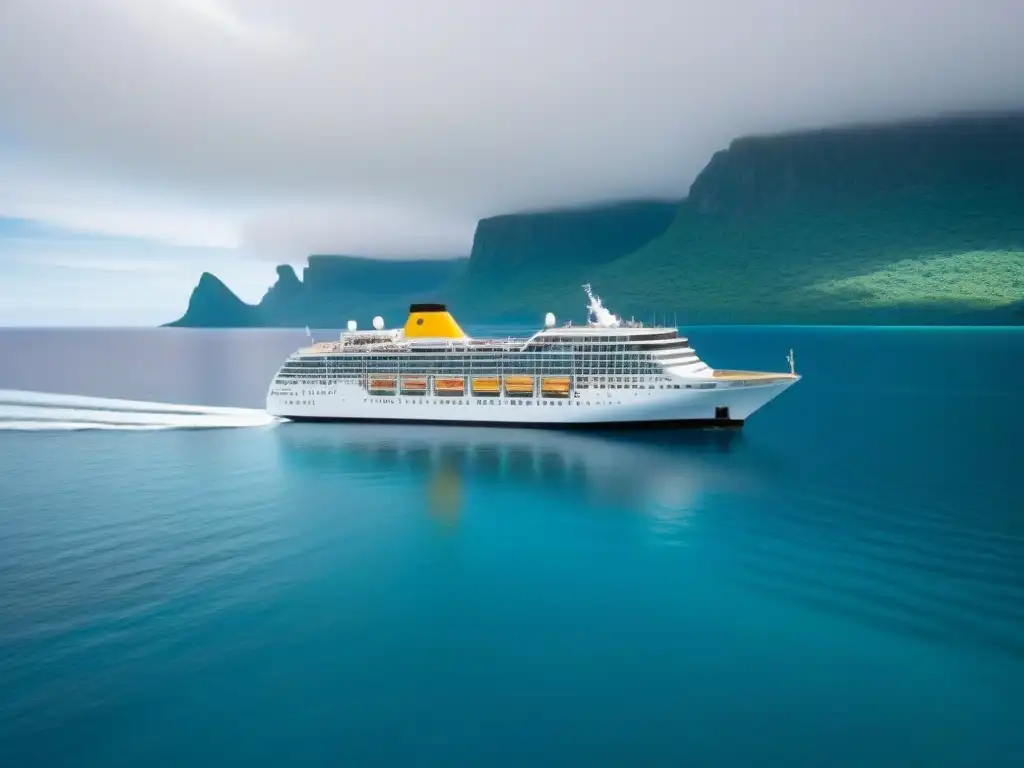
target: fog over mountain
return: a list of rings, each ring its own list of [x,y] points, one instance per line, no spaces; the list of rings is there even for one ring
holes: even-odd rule
[[[1024,105],[1024,4],[1016,0],[830,0],[723,0],[713,3],[678,0],[415,0],[276,0],[4,0],[0,5],[0,192],[0,217],[21,217],[65,227],[192,245],[238,248],[278,262],[325,252],[402,258],[468,254],[476,220],[496,214],[611,199],[680,197],[713,152],[741,134]]]

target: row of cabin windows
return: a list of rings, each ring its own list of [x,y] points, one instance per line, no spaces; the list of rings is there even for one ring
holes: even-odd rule
[[[650,380],[651,376],[641,375],[577,375],[576,380],[583,383],[592,382],[645,382]],[[374,372],[367,374],[349,374],[341,378],[358,380],[371,376],[375,376],[385,373],[389,374],[393,372]],[[323,376],[281,374],[276,378],[283,379],[308,379],[323,378]],[[661,376],[654,380],[668,381],[669,377]],[[529,375],[530,374],[508,373],[507,376]],[[459,377],[466,378],[466,374],[453,374],[453,377]],[[470,378],[481,378],[474,373]],[[445,377],[442,373],[441,378]]]
[[[619,367],[634,367],[641,364],[659,361],[666,358],[639,354],[635,355],[593,355],[583,356],[555,355],[539,357],[521,355],[498,358],[491,357],[465,358],[411,358],[383,357],[358,360],[332,359],[326,362],[286,362],[282,369],[290,370],[359,369],[379,367],[383,365],[400,365],[423,367],[468,367],[494,366],[531,368],[538,366],[557,364],[584,367],[614,366]],[[692,353],[681,351],[683,357],[693,357]],[[673,353],[672,359],[680,355]]]
[[[568,350],[577,352],[612,351],[621,353],[628,352],[639,352],[673,348],[678,346],[683,347],[688,346],[688,340],[684,338],[679,338],[666,341],[635,343],[624,343],[620,341],[613,343],[593,343],[589,341],[576,341],[572,343],[563,343],[543,344],[534,342],[527,349],[537,352],[547,351],[552,349],[561,350]]]
[[[365,364],[358,361],[333,361],[327,364],[303,365],[288,363],[282,366],[282,370],[311,371],[331,369],[344,370],[354,370],[373,369],[387,365],[393,366],[463,368],[492,367],[521,368],[528,369],[539,366],[552,365],[576,366],[580,368],[605,366],[632,367],[646,363],[653,363],[665,359],[674,359],[678,357],[693,357],[692,353],[664,358],[655,358],[651,356],[597,356],[574,359],[568,356],[557,356],[541,358],[516,358],[467,360],[449,359],[426,360],[422,359],[398,359],[394,358],[375,360]]]
[[[677,349],[685,349],[689,348],[688,342],[669,342],[646,345],[555,345],[540,348],[528,348],[524,351],[533,355],[554,353],[559,354],[586,355],[597,354],[614,354],[618,355],[633,354],[639,354]]]
[[[289,360],[286,364],[308,367],[319,366],[329,363],[359,364],[370,362],[401,360],[434,361],[488,361],[497,359],[514,360],[529,362],[540,359],[560,358],[581,360],[598,358],[609,359],[620,357],[643,357],[652,352],[662,352],[668,350],[691,350],[687,342],[683,341],[647,346],[635,346],[617,345],[613,347],[586,345],[582,348],[537,351],[529,352],[503,351],[467,353],[456,352],[439,355],[433,352],[415,353],[406,352],[381,355],[337,355]]]
[[[575,381],[578,388],[645,388],[655,388],[649,376],[637,376],[578,376]],[[318,380],[314,377],[298,377],[286,375],[280,375],[277,380],[283,383],[300,383],[311,380]],[[366,377],[352,375],[341,379],[357,382],[363,381]],[[659,377],[656,381],[668,381],[668,377]],[[659,384],[658,389],[664,386]]]
[[[562,371],[584,375],[613,375],[617,373],[656,374],[666,366],[651,362],[632,365],[622,364],[616,365],[573,366],[553,364],[529,367],[525,366],[475,366],[471,367],[451,366],[378,366],[371,369],[356,369],[324,368],[317,370],[305,370],[281,369],[280,374],[298,376],[346,376],[367,375],[379,372],[397,372],[427,375],[494,375],[503,373],[511,375],[541,375],[551,371]],[[667,365],[684,364],[697,360],[668,362]]]
[[[356,379],[368,376],[385,374],[392,375],[450,377],[466,377],[513,376],[517,375],[532,376],[575,376],[580,379],[602,375],[611,377],[615,375],[630,376],[652,376],[662,373],[664,368],[632,369],[627,368],[591,369],[584,370],[565,368],[547,368],[531,370],[513,369],[477,369],[469,372],[464,369],[436,370],[419,370],[406,368],[398,369],[379,369],[368,372],[340,372],[324,371],[316,373],[304,373],[282,372],[277,376],[282,380],[294,380],[329,378],[339,378]]]
[[[680,338],[674,330],[661,333],[655,333],[624,335],[616,335],[604,336],[587,334],[582,339],[579,335],[563,336],[546,335],[535,340],[534,343],[552,342],[557,343],[584,343],[599,342],[618,343],[638,341],[647,341]]]
[[[577,389],[655,389],[681,389],[681,384],[660,384],[656,385],[652,384],[603,384],[580,384]],[[288,394],[285,392],[275,392],[275,394]],[[708,385],[701,384],[700,387],[703,388]],[[690,384],[685,387],[690,389]],[[715,387],[712,383],[711,387]]]

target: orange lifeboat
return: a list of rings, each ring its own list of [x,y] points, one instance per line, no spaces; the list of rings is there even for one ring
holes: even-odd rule
[[[481,395],[495,395],[499,394],[500,388],[500,383],[498,377],[474,377],[472,380],[472,390],[474,394]]]
[[[371,377],[369,381],[369,390],[372,392],[379,392],[394,393],[396,389],[396,378],[392,377],[378,377]]]
[[[568,397],[570,386],[570,379],[567,377],[544,377],[542,380],[542,392],[544,396],[564,397]]]
[[[522,375],[509,375],[504,377],[505,390],[510,395],[532,395],[534,390],[534,382],[533,377]]]
[[[401,388],[403,394],[425,394],[427,387],[427,382],[426,377],[417,377],[402,377]]]
[[[461,378],[435,378],[434,387],[436,393],[439,394],[460,396],[464,394],[465,386],[465,381]]]

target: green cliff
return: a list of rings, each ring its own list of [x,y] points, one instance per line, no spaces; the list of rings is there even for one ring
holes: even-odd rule
[[[631,201],[606,205],[498,216],[481,220],[477,226],[468,268],[462,277],[470,282],[477,280],[505,280],[511,275],[523,272],[532,273],[553,269],[580,267],[588,268],[611,262],[636,250],[667,230],[676,213],[678,201]]]
[[[580,283],[590,281],[615,311],[642,319],[670,311],[688,323],[1020,323],[1019,303],[1024,299],[1024,116],[962,118],[796,133],[790,135],[741,139],[716,155],[695,181],[666,232],[630,254],[603,264],[578,265],[549,279],[540,269],[491,291],[486,304],[466,298],[463,311],[534,320],[547,309],[568,317],[581,317]],[[485,295],[484,283],[467,288],[465,297]]]
[[[584,301],[579,285],[589,281],[615,312],[640,319],[672,312],[684,323],[1021,324],[1024,320],[1024,113],[841,128],[739,139],[714,155],[679,203],[640,201],[489,218],[479,222],[469,262],[445,262],[448,272],[414,262],[321,263],[313,256],[301,282],[288,267],[257,309],[258,323],[339,327],[354,314],[404,314],[405,303],[421,296],[445,300],[465,322],[526,321],[536,324],[546,311],[582,320]],[[204,299],[204,315],[188,310],[186,324],[205,324],[212,313]],[[229,302],[233,316],[243,321],[247,315]]]

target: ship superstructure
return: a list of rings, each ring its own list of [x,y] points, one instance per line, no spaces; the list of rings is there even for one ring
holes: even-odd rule
[[[791,360],[789,373],[716,370],[706,364],[676,328],[648,327],[616,317],[586,285],[588,324],[556,326],[553,314],[546,315],[544,328],[526,338],[472,338],[464,332],[443,304],[412,304],[404,327],[387,329],[379,316],[370,331],[358,330],[352,321],[338,340],[313,344],[290,355],[274,378],[267,397],[268,413],[296,421],[371,421],[568,427],[655,426],[741,426],[747,417],[798,380]]]

